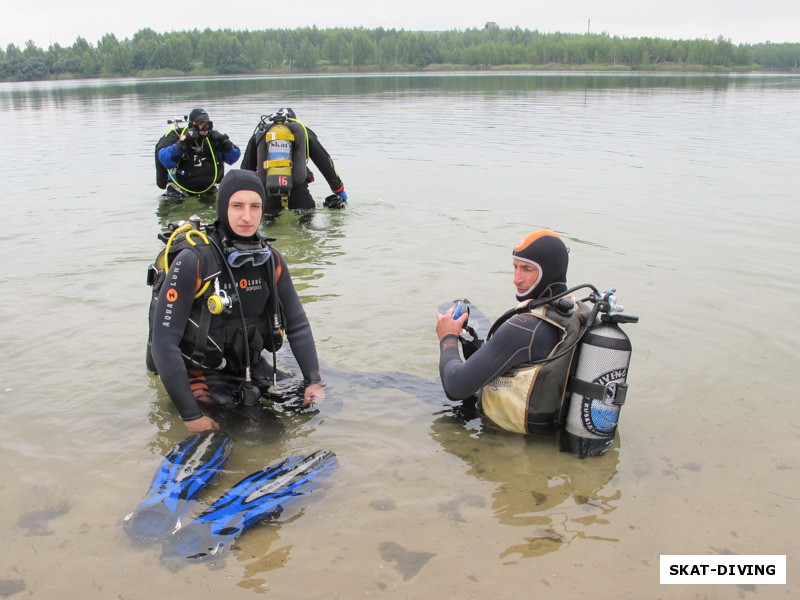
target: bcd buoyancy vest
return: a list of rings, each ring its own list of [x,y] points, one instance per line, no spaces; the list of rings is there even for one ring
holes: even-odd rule
[[[566,314],[548,305],[540,306],[531,310],[530,314],[556,327],[561,333],[561,338],[547,357],[555,357],[565,348],[571,349],[557,358],[534,364],[521,364],[486,384],[480,391],[480,403],[483,413],[500,428],[514,432],[547,435],[557,430],[560,426],[570,370],[577,340],[582,332],[582,327],[587,311],[577,301],[574,309]]]
[[[237,308],[224,310],[221,314],[213,314],[209,308],[209,300],[217,291],[211,283],[226,272],[219,250],[211,243],[198,242],[191,230],[177,235],[169,247],[160,253],[148,272],[148,282],[153,288],[149,316],[149,334],[146,361],[148,369],[157,373],[151,354],[152,336],[156,305],[160,290],[166,278],[166,268],[182,250],[188,249],[195,253],[200,264],[200,279],[197,293],[180,344],[181,353],[185,360],[195,367],[224,370],[240,374],[247,365],[245,357],[249,354],[251,366],[259,362],[261,350],[275,352],[281,347],[285,320],[277,293],[276,256],[274,252],[270,258],[259,270],[270,294],[261,315],[246,318],[244,328]]]
[[[287,201],[293,187],[306,182],[308,175],[307,165],[308,155],[308,141],[306,129],[301,123],[291,120],[283,122],[274,122],[264,133],[259,133],[260,137],[257,146],[257,172],[264,183],[268,197],[279,199],[283,202]]]
[[[159,151],[180,141],[180,136],[184,134],[187,127],[179,128],[174,126],[160,138],[155,147],[156,183],[159,188],[164,189],[170,181],[188,194],[202,194],[209,190],[224,177],[224,164],[221,153],[214,149],[208,137],[203,138],[202,145],[184,154],[174,169],[169,170],[159,161],[158,156]]]

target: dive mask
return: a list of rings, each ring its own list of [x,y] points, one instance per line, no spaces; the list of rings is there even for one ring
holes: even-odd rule
[[[226,250],[226,260],[229,265],[234,268],[242,267],[251,264],[254,266],[260,266],[265,264],[271,257],[271,251],[269,246],[262,246],[260,242],[255,242],[249,243],[236,241],[231,247]]]

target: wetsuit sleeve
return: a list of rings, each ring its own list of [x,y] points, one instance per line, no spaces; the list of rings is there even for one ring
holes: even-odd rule
[[[229,151],[223,151],[223,160],[229,165],[234,164],[239,158],[241,154],[240,150],[237,146],[233,145],[233,149]]]
[[[319,141],[315,133],[310,129],[306,128],[309,145],[309,156],[328,183],[332,192],[339,193],[344,189],[344,185],[337,172],[332,158]]]
[[[257,135],[253,135],[248,142],[240,166],[241,169],[253,171],[257,171],[257,149],[258,137]]]
[[[317,383],[321,381],[321,377],[318,358],[313,335],[307,316],[294,286],[284,258],[276,252],[280,260],[280,272],[277,284],[277,291],[282,304],[286,321],[286,331],[292,352],[304,376],[304,380],[310,383]]]
[[[179,142],[161,149],[158,153],[158,159],[165,168],[171,169],[177,166],[183,154],[183,150]]]
[[[176,257],[169,270],[157,300],[153,322],[152,355],[157,371],[172,401],[176,407],[182,419],[186,421],[201,418],[203,414],[191,390],[187,370],[179,345],[183,337],[194,300],[199,274],[199,262],[195,254],[189,250],[184,250]]]
[[[455,400],[463,400],[475,394],[485,385],[503,373],[519,365],[547,357],[561,338],[560,331],[554,326],[530,314],[514,316],[499,327],[495,334],[464,362],[460,357],[458,337],[454,335],[445,336],[440,342],[440,353],[439,370],[443,388],[448,398]]]

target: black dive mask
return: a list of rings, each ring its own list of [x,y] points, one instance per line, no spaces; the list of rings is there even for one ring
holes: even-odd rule
[[[271,251],[269,246],[263,246],[260,240],[254,241],[246,241],[236,240],[225,250],[226,259],[227,263],[234,268],[242,267],[251,264],[254,266],[260,266],[265,264],[271,257]]]

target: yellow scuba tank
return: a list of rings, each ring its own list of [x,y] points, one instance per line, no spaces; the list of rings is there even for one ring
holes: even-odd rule
[[[284,209],[288,204],[288,200],[293,184],[293,168],[292,153],[295,136],[286,124],[281,121],[277,121],[265,132],[266,150],[266,159],[263,164],[264,171],[266,175],[266,189],[267,197],[280,199]]]

